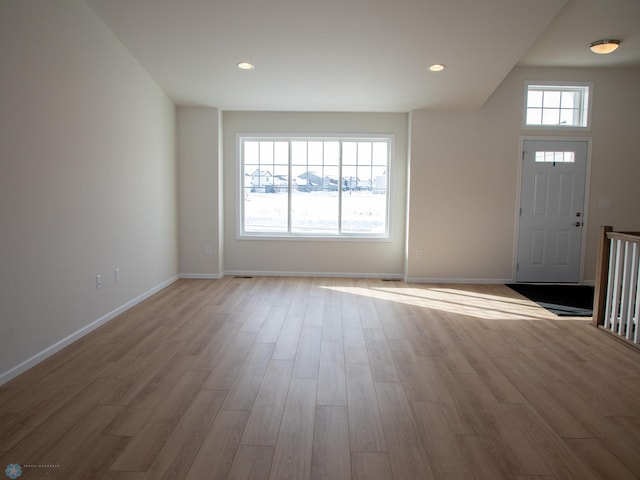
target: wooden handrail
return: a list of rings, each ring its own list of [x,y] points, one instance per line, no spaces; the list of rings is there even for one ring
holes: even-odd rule
[[[607,233],[607,238],[612,239],[628,241],[635,242],[640,242],[640,232],[614,232],[610,230]],[[612,228],[611,226],[607,228]]]
[[[594,297],[593,314],[592,319],[593,325],[597,327],[604,324],[604,320],[606,304],[608,278],[610,247],[609,235],[613,232],[613,226],[602,226],[600,230],[595,282]]]

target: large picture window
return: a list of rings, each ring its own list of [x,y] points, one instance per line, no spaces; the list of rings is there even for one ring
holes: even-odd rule
[[[275,137],[239,136],[240,165],[240,236],[337,237],[349,237],[388,238],[389,184],[392,138],[388,136],[338,138],[334,137]]]

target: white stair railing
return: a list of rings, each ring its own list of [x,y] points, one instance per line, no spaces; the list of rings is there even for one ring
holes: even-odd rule
[[[594,304],[594,323],[635,344],[640,344],[639,323],[640,319],[640,235],[636,232],[613,232],[611,227],[603,227],[603,234],[601,242],[607,242],[606,246],[601,245],[600,254],[603,258],[599,259],[598,272],[596,283],[596,296]]]

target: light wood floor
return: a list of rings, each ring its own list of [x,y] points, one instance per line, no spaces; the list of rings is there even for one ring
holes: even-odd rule
[[[559,319],[502,285],[469,286],[423,285],[377,280],[306,278],[224,278],[220,280],[181,280],[0,388],[0,468],[12,462],[25,466],[22,478],[133,480],[274,479],[396,479],[491,480],[640,479],[640,353],[592,327],[587,319]]]

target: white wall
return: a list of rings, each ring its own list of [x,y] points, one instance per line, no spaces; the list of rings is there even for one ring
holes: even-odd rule
[[[224,136],[224,233],[224,253],[225,271],[236,273],[330,274],[401,275],[403,271],[405,229],[406,174],[408,114],[334,113],[223,112]],[[236,139],[237,133],[283,133],[355,134],[372,133],[395,134],[394,165],[392,175],[392,227],[392,242],[366,241],[241,240],[236,239],[236,224],[238,216],[236,210],[237,196]]]
[[[219,120],[220,112],[214,108],[179,107],[177,118],[178,130],[179,228],[180,273],[185,276],[207,278],[213,278],[222,276],[220,250],[220,219],[218,206],[221,204],[219,182]],[[206,254],[206,246],[210,247],[210,254]]]
[[[585,265],[583,281],[594,280],[599,225],[610,224],[619,229],[640,229],[638,210],[640,203],[640,161],[637,142],[640,113],[640,69],[551,69],[515,68],[480,110],[472,112],[442,112],[412,111],[410,202],[408,244],[407,277],[418,280],[451,280],[510,281],[513,274],[518,175],[519,141],[521,136],[562,136],[592,138],[591,178],[589,187]],[[592,129],[585,132],[525,131],[521,126],[525,80],[593,82]],[[599,199],[611,199],[611,209],[599,208]],[[415,250],[425,251],[423,258],[415,258]]]
[[[16,367],[148,291],[174,278],[177,273],[177,234],[175,106],[86,4],[78,0],[24,0],[0,2],[0,147],[0,383],[17,373]],[[104,275],[103,288],[96,290],[95,279],[97,273]],[[121,267],[121,282],[114,282],[115,266]]]

